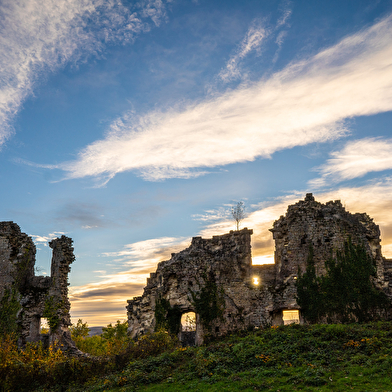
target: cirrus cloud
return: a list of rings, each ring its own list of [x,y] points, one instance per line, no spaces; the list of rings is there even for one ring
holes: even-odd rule
[[[165,4],[160,0],[146,0],[137,4],[131,9],[124,6],[120,1],[108,0],[5,0],[0,3],[0,146],[9,137],[12,132],[11,122],[25,99],[32,94],[34,86],[39,80],[43,79],[48,72],[53,72],[67,63],[82,60],[87,56],[101,52],[106,44],[110,42],[125,42],[132,41],[136,34],[149,29],[149,18],[158,26],[159,20],[165,17]]]
[[[308,184],[314,187],[319,187],[327,185],[329,183],[335,183],[363,176],[370,172],[385,171],[383,170],[392,169],[392,139],[370,138],[360,139],[348,142],[342,150],[331,153],[332,158],[327,160],[325,164],[316,169],[321,175],[321,177],[310,181]]]
[[[337,139],[348,133],[344,123],[347,118],[384,112],[392,109],[392,16],[388,16],[374,25],[347,38],[310,58],[291,64],[281,71],[250,86],[240,86],[235,90],[226,92],[217,97],[189,105],[181,110],[173,110],[166,112],[155,111],[139,117],[127,114],[112,123],[105,138],[89,145],[79,153],[77,159],[55,165],[39,165],[43,167],[64,170],[66,180],[90,176],[96,178],[103,185],[118,173],[133,170],[146,180],[155,181],[170,178],[188,178],[205,174],[209,168],[240,162],[252,161],[259,157],[269,158],[277,151],[307,144]]]

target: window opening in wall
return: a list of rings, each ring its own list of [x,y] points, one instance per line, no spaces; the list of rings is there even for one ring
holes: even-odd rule
[[[47,318],[41,318],[40,321],[40,334],[48,334],[50,330],[49,323]]]
[[[263,256],[256,256],[252,257],[252,265],[258,265],[273,264],[275,263],[274,256],[275,255],[265,255]]]
[[[188,312],[183,314],[182,313],[181,321],[182,331],[187,332],[197,331],[196,330],[196,314],[193,312]]]
[[[284,310],[283,313],[283,319],[284,325],[286,325],[294,323],[299,324],[300,320],[299,319],[299,311],[297,310]]]

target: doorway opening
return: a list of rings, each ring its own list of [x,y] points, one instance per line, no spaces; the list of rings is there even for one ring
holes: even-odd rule
[[[299,310],[283,310],[283,321],[284,325],[293,324],[293,323],[298,324],[300,323],[299,312]]]
[[[181,315],[181,325],[180,340],[183,346],[193,346],[195,345],[196,333],[196,316],[195,312],[188,312]]]

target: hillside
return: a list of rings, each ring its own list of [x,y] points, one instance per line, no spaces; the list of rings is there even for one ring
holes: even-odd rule
[[[322,390],[341,391],[353,390],[362,391],[392,391],[392,322],[380,322],[379,323],[342,325],[326,325],[273,327],[269,329],[229,336],[223,340],[214,342],[197,348],[178,348],[155,357],[131,361],[122,371],[93,382],[88,390],[95,391],[182,391],[186,390],[203,391],[251,391],[258,390],[291,391],[295,390],[318,391]]]

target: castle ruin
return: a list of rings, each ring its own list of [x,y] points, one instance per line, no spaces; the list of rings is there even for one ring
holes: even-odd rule
[[[325,272],[324,262],[338,250],[342,250],[349,237],[354,244],[363,244],[367,252],[375,261],[377,269],[376,286],[391,297],[391,284],[392,261],[382,257],[379,228],[367,214],[352,214],[345,210],[340,201],[331,201],[324,204],[316,202],[312,194],[307,194],[306,198],[289,207],[285,216],[281,216],[274,224],[271,230],[275,244],[275,263],[267,265],[252,265],[251,242],[252,230],[246,229],[206,239],[194,237],[189,247],[178,253],[173,253],[170,259],[159,263],[156,272],[150,274],[143,295],[129,300],[127,308],[130,335],[133,337],[153,331],[157,326],[157,315],[164,304],[163,310],[178,333],[181,340],[186,340],[186,332],[181,330],[181,316],[190,312],[196,313],[196,329],[193,343],[201,344],[206,335],[219,336],[238,329],[262,327],[266,325],[279,325],[293,321],[302,322],[301,311],[296,301],[296,282],[298,270],[305,271],[310,246],[313,246],[315,267],[319,275]],[[206,326],[197,311],[197,296],[208,286],[217,289],[213,293],[221,306],[221,312]]]
[[[75,354],[81,354],[72,341],[68,328],[71,324],[70,319],[70,303],[68,299],[68,275],[70,271],[70,265],[75,259],[73,252],[72,239],[64,235],[49,242],[49,246],[53,249],[51,267],[51,276],[34,276],[36,248],[31,237],[21,232],[20,227],[12,222],[0,222],[0,301],[2,317],[16,318],[16,331],[19,337],[18,345],[22,347],[28,342],[35,342],[42,341],[45,347],[57,340],[62,344],[64,349]],[[40,330],[42,318],[46,318],[51,326],[49,334],[42,334]],[[4,310],[11,307],[15,310],[15,314],[5,314]]]

